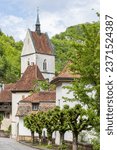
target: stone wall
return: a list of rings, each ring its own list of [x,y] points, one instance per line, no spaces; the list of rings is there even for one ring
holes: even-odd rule
[[[9,133],[5,132],[4,130],[0,130],[0,137],[9,137],[10,136]]]

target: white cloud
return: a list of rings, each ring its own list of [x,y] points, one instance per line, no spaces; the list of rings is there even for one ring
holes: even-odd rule
[[[27,28],[30,28],[31,30],[35,30],[36,14],[36,10],[37,6],[40,6],[40,16],[41,28],[42,32],[48,32],[49,36],[51,36],[64,31],[67,27],[77,24],[81,23],[94,21],[98,19],[97,18],[95,12],[96,11],[99,11],[99,0],[94,0],[96,1],[90,0],[64,0],[57,1],[53,0],[40,0],[40,2],[37,0],[34,1],[30,0],[18,0],[16,1],[12,0],[12,5],[16,6],[17,2],[20,2],[21,6],[19,6],[21,10],[21,12],[17,12],[14,14],[4,14],[0,15],[0,27],[6,34],[11,35],[17,40],[23,40],[25,36]],[[91,10],[93,7],[95,11]],[[18,16],[17,13],[21,15]]]
[[[8,35],[13,36],[16,40],[20,40],[24,38],[25,34],[25,26],[26,22],[23,18],[14,16],[12,15],[9,15],[0,17],[0,26],[3,32],[4,32]]]

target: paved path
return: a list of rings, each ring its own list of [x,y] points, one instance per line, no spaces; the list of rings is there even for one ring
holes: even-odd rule
[[[0,138],[0,150],[36,150],[38,149],[28,147],[28,146],[23,145],[19,143],[12,139],[6,138]]]

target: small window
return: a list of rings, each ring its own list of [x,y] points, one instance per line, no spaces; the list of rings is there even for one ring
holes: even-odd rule
[[[47,71],[45,70],[47,70],[47,65],[46,58],[43,63],[43,70]]]
[[[39,103],[33,103],[32,106],[32,110],[37,111],[39,108]]]

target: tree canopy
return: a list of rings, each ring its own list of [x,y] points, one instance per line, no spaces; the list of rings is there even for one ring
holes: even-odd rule
[[[20,57],[22,46],[23,45],[22,41],[16,42],[15,41],[12,36],[6,36],[1,30],[0,33],[0,82],[9,83],[14,82],[19,79],[20,75]]]

